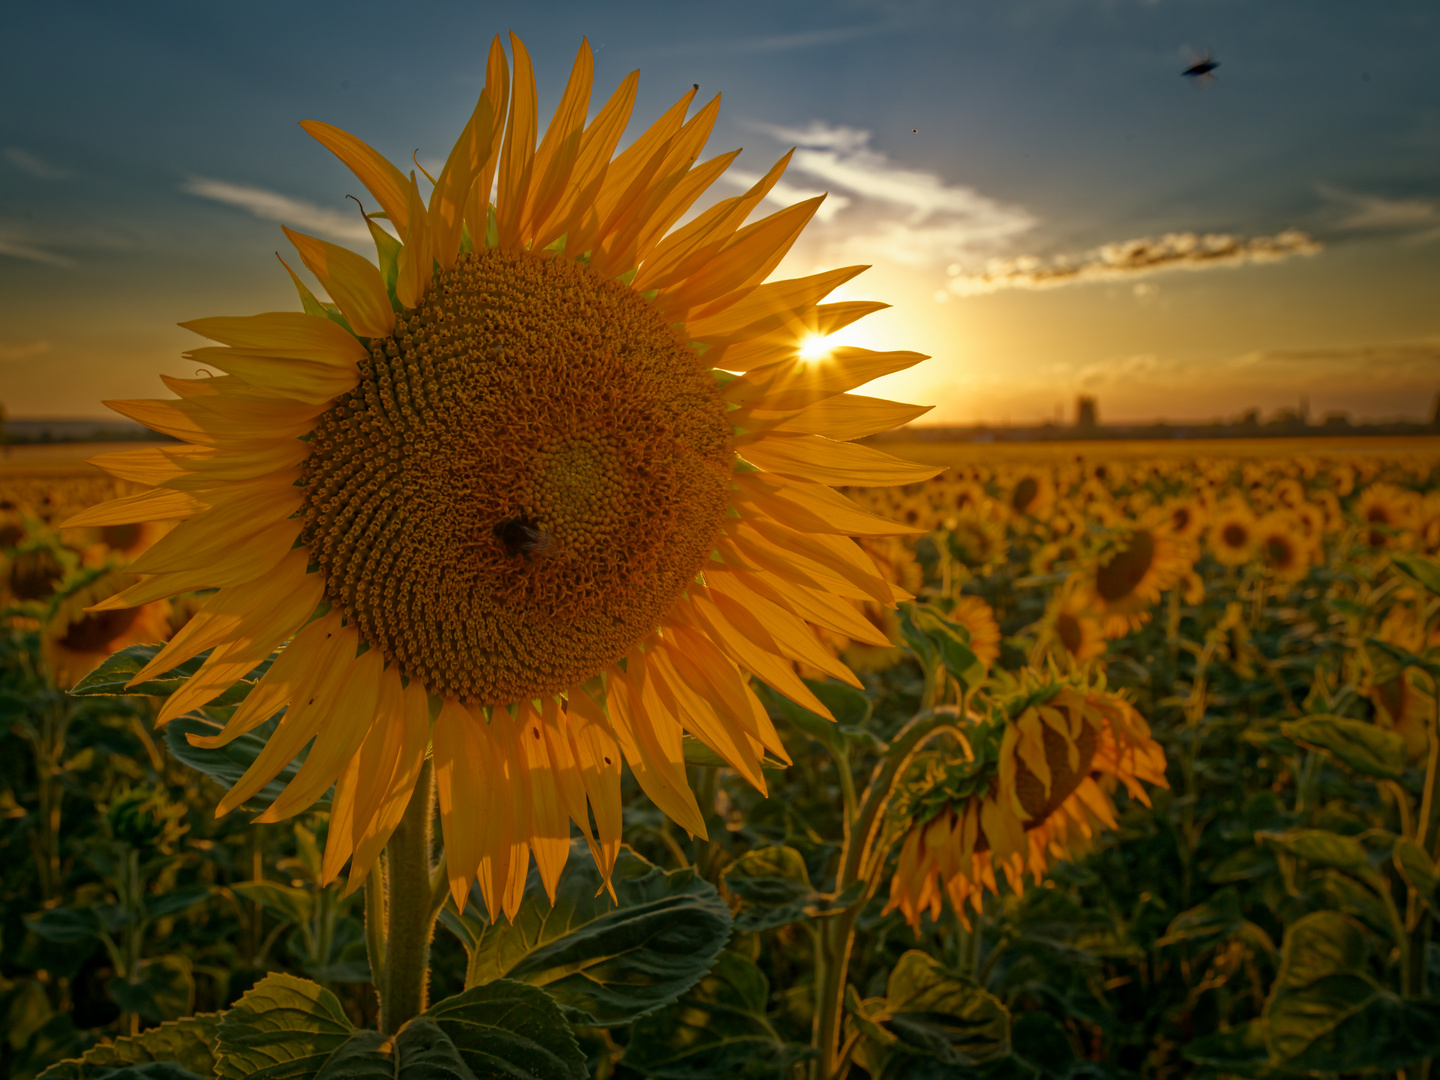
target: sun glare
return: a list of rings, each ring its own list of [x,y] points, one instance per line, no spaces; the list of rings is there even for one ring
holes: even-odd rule
[[[800,358],[807,361],[817,361],[828,356],[832,346],[828,335],[812,334],[805,339],[799,350]]]

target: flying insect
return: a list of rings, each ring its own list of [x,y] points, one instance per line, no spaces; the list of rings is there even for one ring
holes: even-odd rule
[[[1219,60],[1212,59],[1207,50],[1203,59],[1192,62],[1180,75],[1201,83],[1207,83],[1215,80],[1213,73],[1220,64]]]

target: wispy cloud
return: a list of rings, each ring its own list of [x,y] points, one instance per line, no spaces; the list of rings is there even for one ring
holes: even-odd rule
[[[74,260],[65,256],[57,254],[13,234],[0,230],[0,255],[48,265],[67,268],[75,265]]]
[[[9,164],[15,169],[37,179],[46,180],[60,180],[70,178],[73,174],[71,170],[48,163],[38,156],[19,147],[10,146],[5,149],[4,155]]]
[[[1023,208],[1001,202],[967,186],[948,183],[937,174],[898,163],[872,147],[870,131],[815,122],[802,128],[767,125],[754,125],[778,141],[796,146],[789,175],[813,179],[831,194],[817,216],[822,224],[846,210],[845,230],[817,235],[828,257],[857,258],[866,261],[882,258],[909,265],[936,266],[993,253],[1036,225],[1037,219]],[[775,201],[789,203],[807,193],[798,185],[774,191]],[[754,182],[750,174],[731,174],[745,182]]]
[[[12,362],[26,359],[49,352],[53,347],[50,341],[39,340],[33,342],[12,344],[0,341],[0,362]]]
[[[1336,224],[1337,228],[1351,230],[1393,230],[1404,231],[1423,230],[1419,239],[1440,238],[1440,201],[1420,198],[1392,199],[1381,196],[1355,192],[1328,185],[1319,185],[1319,191],[1326,198],[1342,207],[1344,215]]]
[[[315,233],[336,241],[351,243],[365,243],[371,240],[368,229],[358,212],[346,213],[320,206],[267,189],[199,176],[190,176],[181,186],[181,191],[206,199],[243,209],[260,219],[280,222],[302,231]]]
[[[1041,289],[1140,276],[1173,269],[1204,269],[1245,264],[1275,262],[1295,256],[1317,254],[1324,246],[1302,230],[1286,230],[1272,236],[1244,237],[1221,233],[1201,234],[1193,232],[1172,233],[1105,244],[1078,257],[1042,258],[1028,255],[991,261],[986,270],[978,274],[956,274],[950,279],[949,290],[962,296],[987,293],[1009,288]]]

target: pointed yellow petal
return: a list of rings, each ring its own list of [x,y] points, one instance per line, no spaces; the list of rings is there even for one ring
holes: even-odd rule
[[[282,225],[285,233],[345,317],[356,334],[367,337],[391,335],[395,324],[395,316],[379,270],[375,265],[353,251],[319,239],[295,232]]]
[[[555,899],[555,888],[568,857],[570,845],[569,820],[562,803],[540,716],[528,702],[522,702],[519,707],[516,723],[524,753],[523,767],[527,770],[531,802],[531,829],[530,842],[542,883],[552,904]]]
[[[192,517],[209,506],[192,495],[168,489],[157,489],[104,502],[69,518],[58,527],[64,529],[169,520]]]
[[[328,318],[297,312],[270,312],[249,316],[204,318],[181,323],[182,327],[224,345],[248,351],[257,351],[351,369],[368,355],[364,347],[352,334]]]
[[[500,155],[498,188],[496,194],[496,214],[500,248],[510,249],[520,246],[527,196],[530,188],[536,144],[537,106],[533,69],[528,52],[518,37],[512,31],[510,39],[514,63],[514,71],[506,138]]]
[[[356,812],[351,870],[346,887],[347,896],[363,883],[400,821],[411,800],[424,760],[431,733],[428,696],[418,680],[401,689],[399,674],[392,668],[383,679],[377,720],[358,756],[360,765],[356,788]],[[472,868],[465,881],[475,877]]]
[[[494,789],[487,787],[488,774],[483,762],[488,733],[458,702],[446,699],[435,722],[433,734],[433,756],[446,858],[446,869],[453,900],[458,910],[464,912],[472,881],[476,878],[492,824],[488,814],[478,811],[477,803],[489,802]],[[493,918],[495,910],[487,888],[484,898]]]
[[[338,157],[370,191],[403,238],[408,230],[408,205],[405,195],[405,177],[391,163],[361,140],[330,125],[314,121],[302,121],[299,126]]]

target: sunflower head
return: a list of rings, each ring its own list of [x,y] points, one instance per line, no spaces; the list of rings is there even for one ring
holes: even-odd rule
[[[1353,513],[1360,525],[1362,542],[1372,549],[1396,547],[1403,532],[1411,526],[1416,501],[1414,495],[1388,483],[1375,483],[1365,488],[1355,503]]]
[[[740,194],[691,211],[739,152],[699,159],[718,112],[718,97],[691,114],[692,90],[617,154],[636,96],[634,73],[588,121],[594,57],[583,43],[551,124],[541,135],[530,56],[512,34],[514,71],[497,37],[488,56],[485,90],[436,177],[403,172],[355,136],[317,121],[302,126],[353,171],[383,213],[365,215],[377,260],[286,230],[301,260],[331,299],[322,303],[292,270],[303,311],[195,320],[186,327],[216,343],[186,354],[225,375],[167,382],[177,399],[111,403],[118,410],[187,445],[106,455],[100,466],[150,489],[77,515],[73,528],[181,521],[130,565],[143,579],[92,612],[116,612],[174,595],[216,589],[136,681],[209,651],[208,660],[160,712],[161,723],[214,699],[284,642],[284,649],[212,745],[222,745],[286,710],[264,753],[219,804],[222,813],[241,805],[309,743],[304,766],[264,816],[278,821],[336,787],[322,875],[329,881],[350,860],[352,888],[364,879],[432,760],[452,893],[462,906],[477,877],[490,912],[514,914],[532,855],[552,898],[575,823],[606,873],[618,853],[620,761],[662,810],[695,835],[706,828],[686,778],[681,735],[689,731],[763,791],[762,756],[786,752],[747,680],[755,676],[822,717],[829,712],[796,674],[796,664],[859,685],[817,634],[884,642],[852,602],[892,608],[904,595],[857,543],[922,531],[882,519],[834,489],[850,485],[906,487],[938,473],[851,441],[902,424],[926,410],[847,393],[924,356],[839,347],[814,360],[801,347],[885,305],[822,300],[863,266],[768,281],[820,203],[819,197],[750,222],[785,170],[786,157]]]
[[[124,845],[146,852],[157,851],[169,854],[175,842],[187,829],[181,822],[187,812],[184,804],[171,801],[163,789],[142,786],[123,788],[112,796],[104,812],[104,821],[112,837]]]
[[[1237,502],[1233,502],[1220,508],[1211,519],[1208,534],[1210,551],[1223,566],[1239,566],[1250,562],[1254,558],[1256,539],[1256,518],[1247,505]]]
[[[1151,513],[1123,529],[1103,548],[1083,579],[1088,603],[1102,620],[1107,636],[1118,637],[1138,628],[1149,616],[1149,610],[1160,598],[1164,590],[1173,586],[1193,564],[1194,553],[1190,545],[1176,538],[1158,514]]]
[[[886,910],[900,909],[918,932],[920,917],[927,910],[937,919],[944,896],[967,927],[966,901],[979,912],[984,891],[998,892],[1002,880],[1019,894],[1027,872],[1038,885],[1053,860],[1082,854],[1098,831],[1117,826],[1111,793],[1117,781],[1148,806],[1146,785],[1165,786],[1165,757],[1142,718],[1124,698],[1080,676],[1062,677],[1050,671],[1027,669],[1017,677],[1002,676],[984,717],[970,718],[959,750],[930,753],[916,771],[921,773],[894,804],[895,820],[907,826]]]
[[[1301,524],[1292,514],[1269,514],[1256,524],[1256,546],[1267,570],[1279,580],[1294,583],[1304,578],[1310,567],[1312,554],[1310,545],[1303,534]]]
[[[978,659],[989,668],[1000,656],[1001,631],[993,610],[987,602],[978,596],[963,595],[957,598],[949,617],[966,628],[969,635],[969,647]]]

